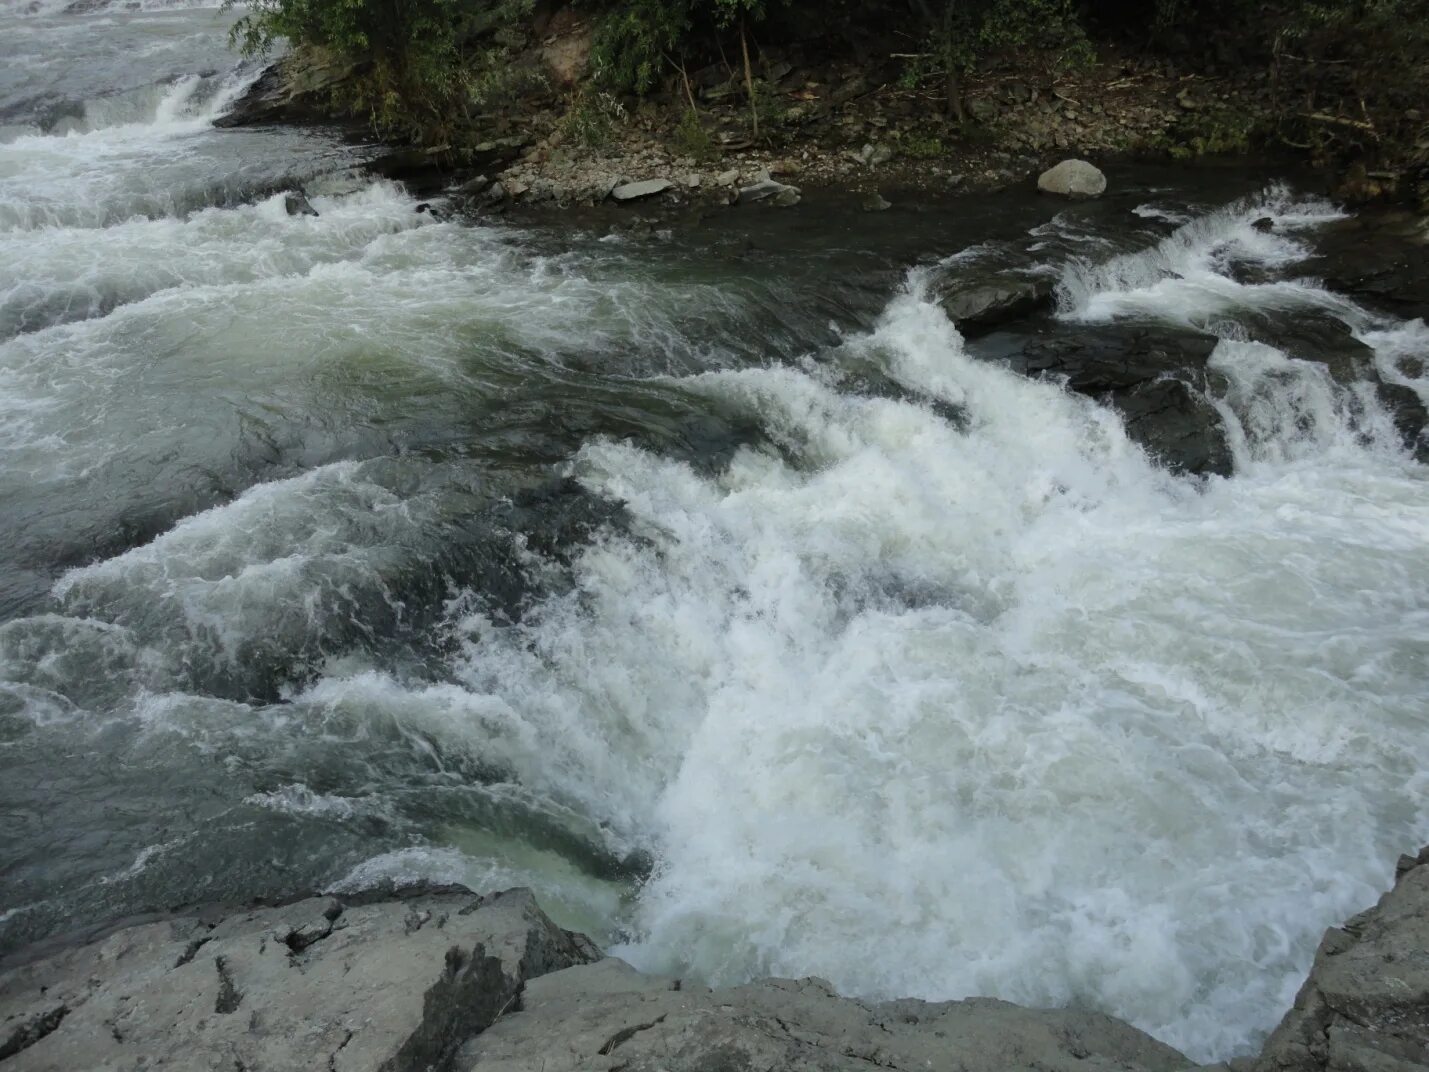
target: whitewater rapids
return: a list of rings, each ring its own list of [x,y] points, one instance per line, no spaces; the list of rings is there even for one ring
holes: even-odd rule
[[[1297,272],[1316,231],[1343,213],[1277,187],[1208,204],[1195,189],[1160,190],[1063,217],[1029,203],[984,236],[975,218],[896,270],[840,237],[754,256],[671,242],[643,245],[539,228],[433,222],[400,187],[363,178],[348,149],[316,131],[219,132],[212,122],[257,73],[222,52],[223,17],[204,9],[110,7],[76,15],[34,6],[3,11],[0,85],[0,764],[4,768],[0,942],[11,947],[80,919],[188,900],[362,886],[393,875],[534,886],[567,923],[589,929],[637,965],[724,983],[764,974],[820,975],[850,995],[948,998],[985,993],[1028,1004],[1098,1007],[1205,1061],[1248,1051],[1289,1005],[1323,929],[1374,901],[1400,852],[1429,840],[1429,504],[1425,476],[1367,382],[1344,382],[1308,353],[1240,330],[1255,315],[1331,317],[1372,350],[1376,375],[1424,395],[1429,332],[1350,303]],[[1111,409],[1011,371],[962,338],[933,298],[937,274],[997,252],[1010,232],[1035,234],[1066,325],[1148,319],[1218,334],[1212,395],[1236,463],[1231,478],[1176,476],[1146,456]],[[288,217],[281,192],[301,185],[321,215]]]

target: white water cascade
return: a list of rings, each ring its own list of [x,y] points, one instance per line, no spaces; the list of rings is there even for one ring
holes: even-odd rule
[[[1115,202],[1091,219],[1025,206],[1017,226],[1060,279],[1059,328],[1149,321],[1218,336],[1206,388],[1235,459],[1230,478],[1173,475],[1131,441],[1114,409],[1004,368],[963,339],[932,298],[932,268],[912,268],[873,314],[819,305],[847,273],[874,272],[855,243],[747,256],[681,238],[641,245],[544,225],[435,222],[402,187],[352,173],[350,151],[320,132],[214,130],[213,121],[256,74],[222,51],[223,17],[210,10],[109,4],[80,15],[26,3],[0,11],[0,58],[30,81],[0,81],[0,768],[5,771],[0,940],[50,935],[76,916],[321,885],[345,890],[396,876],[535,886],[566,922],[591,929],[636,965],[723,983],[765,974],[823,976],[846,993],[1090,1006],[1126,1019],[1202,1061],[1247,1052],[1288,1007],[1324,928],[1373,902],[1400,852],[1429,840],[1429,494],[1372,377],[1429,396],[1427,329],[1362,307],[1297,271],[1319,230],[1344,214],[1279,188],[1207,207],[1193,190]],[[1331,370],[1299,337],[1276,346],[1275,318],[1334,321],[1373,367]],[[926,261],[982,263],[1000,248],[968,212]],[[303,186],[320,215],[289,217],[282,191]],[[93,62],[58,72],[52,56],[85,41]]]

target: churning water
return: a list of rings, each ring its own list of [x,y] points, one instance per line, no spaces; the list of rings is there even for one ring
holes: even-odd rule
[[[573,224],[470,226],[420,215],[404,190],[351,171],[351,151],[316,131],[215,131],[212,122],[256,74],[227,55],[218,12],[111,3],[77,13],[13,2],[0,17],[0,844],[0,939],[6,946],[143,908],[426,876],[489,886],[531,883],[567,924],[590,930],[638,965],[724,982],[760,974],[821,975],[853,995],[978,995],[1102,1008],[1203,1059],[1246,1051],[1288,1006],[1323,928],[1374,901],[1399,853],[1429,839],[1429,494],[1372,388],[1261,330],[1270,322],[1328,317],[1373,349],[1376,376],[1423,392],[1429,331],[1368,312],[1296,275],[1308,241],[1337,211],[1281,190],[1145,189],[1065,212],[1012,195],[873,225],[847,213],[734,214],[654,242],[603,239]],[[1210,388],[1236,460],[1232,478],[1171,475],[1131,442],[1113,410],[1013,372],[961,338],[931,296],[942,273],[975,270],[1013,247],[1059,277],[1062,324],[1147,319],[1219,334]],[[320,216],[288,217],[280,192],[302,182]]]

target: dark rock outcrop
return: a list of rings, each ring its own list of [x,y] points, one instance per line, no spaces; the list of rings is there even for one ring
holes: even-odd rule
[[[1301,274],[1322,280],[1331,289],[1351,296],[1361,303],[1407,319],[1429,316],[1429,238],[1422,219],[1410,213],[1393,211],[1367,211],[1322,227],[1313,238],[1315,254],[1296,268]]]
[[[102,940],[0,974],[0,1056],[6,1072],[75,1072],[86,1069],[246,1069],[267,1072],[419,1072],[447,1066],[458,1046],[515,1006],[528,979],[599,957],[589,940],[556,928],[525,889],[483,897],[457,888],[416,888],[383,900],[312,898],[284,906],[235,911],[212,922],[197,914],[120,929]]]
[[[316,217],[320,214],[311,204],[305,194],[301,191],[289,191],[284,198],[284,207],[288,215],[293,216],[303,215]]]
[[[1205,392],[1215,375],[1206,366],[1219,341],[1216,337],[1160,325],[1118,325],[1072,325],[1028,342],[1013,366],[1028,375],[1061,379],[1069,389],[1110,404],[1123,415],[1128,436],[1173,470],[1197,474],[1229,475],[1233,461],[1219,414],[1206,400]]]
[[[1396,884],[1374,907],[1326,933],[1317,952],[1314,965],[1291,1010],[1267,1042],[1254,1066],[1254,1072],[1418,1072],[1429,1069],[1429,851],[1427,847],[1415,857],[1401,857]]]
[[[939,286],[938,302],[961,333],[970,338],[1010,321],[1051,311],[1055,308],[1056,279],[1049,275],[1039,275],[1009,270],[981,276],[962,276],[948,280]]]
[[[285,123],[319,123],[331,119],[334,90],[357,75],[359,68],[351,63],[317,50],[303,50],[286,55],[266,68],[226,114],[216,120],[215,125],[221,127],[239,127]]]
[[[1429,411],[1420,397],[1413,389],[1402,385],[1381,382],[1375,385],[1379,402],[1389,414],[1406,449],[1410,451],[1421,464],[1429,465]]]

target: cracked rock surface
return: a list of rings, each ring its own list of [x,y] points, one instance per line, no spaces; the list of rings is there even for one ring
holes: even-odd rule
[[[865,1072],[872,1068],[933,1072],[1192,1072],[1191,1060],[1113,1017],[1085,1010],[1032,1010],[989,998],[933,1003],[909,999],[876,1003],[841,997],[820,979],[772,980],[713,990],[639,972],[551,922],[526,889],[481,897],[460,887],[416,887],[344,899],[312,898],[279,907],[216,909],[118,928],[107,938],[0,971],[0,1072],[134,1072],[157,1069],[256,1072]],[[1374,908],[1327,932],[1300,996],[1261,1054],[1197,1072],[1429,1072],[1429,849],[1401,860],[1397,884]]]
[[[7,1072],[156,1069],[238,1072],[418,1072],[447,1067],[460,1044],[517,1005],[527,979],[599,957],[589,939],[563,931],[544,915],[527,889],[481,897],[459,888],[416,888],[387,894],[382,900],[312,898],[284,906],[238,910],[216,918],[186,916],[124,928],[97,942],[15,968],[0,976],[0,1066]]]
[[[1422,1072],[1429,1069],[1429,847],[1414,857],[1401,857],[1396,884],[1376,906],[1325,933],[1311,971],[1290,1012],[1268,1040],[1254,1067],[1255,1072]]]
[[[840,997],[821,979],[769,980],[727,989],[684,988],[672,980],[643,975],[616,958],[547,975],[527,986],[521,1011],[505,1017],[461,1049],[455,1067],[466,1072],[767,1072],[868,1072],[870,1068],[971,1072],[1036,1069],[1040,1072],[1135,1070],[1173,1072],[1193,1064],[1178,1051],[1109,1016],[1087,1011],[1033,1010],[991,999],[936,1003],[908,1000],[873,1004]]]

